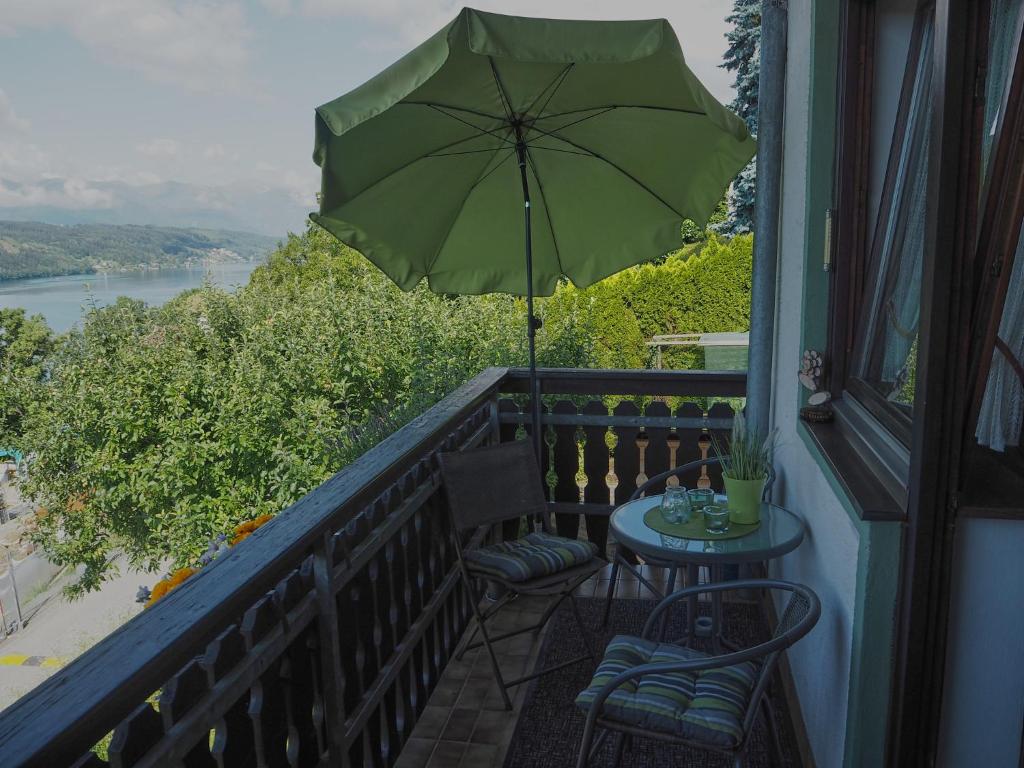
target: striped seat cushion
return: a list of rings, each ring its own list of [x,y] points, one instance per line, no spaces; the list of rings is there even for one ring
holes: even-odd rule
[[[701,671],[651,674],[635,678],[619,686],[604,702],[602,717],[684,739],[726,748],[736,747],[743,738],[742,721],[757,677],[758,667],[750,662],[732,666]],[[575,700],[582,710],[589,710],[601,688],[617,674],[644,664],[686,661],[697,658],[706,658],[706,654],[679,646],[620,635],[610,642],[590,684]]]
[[[541,532],[533,532],[517,540],[502,542],[466,552],[465,558],[472,571],[514,582],[520,582],[556,573],[587,562],[597,555],[597,547],[589,542],[565,538]]]

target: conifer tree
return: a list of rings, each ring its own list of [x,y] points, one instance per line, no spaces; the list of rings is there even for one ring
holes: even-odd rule
[[[722,67],[735,73],[734,85],[737,96],[728,106],[746,122],[752,135],[756,136],[758,129],[757,123],[761,11],[761,0],[734,0],[733,11],[726,19],[732,28],[725,34],[729,44]],[[734,234],[752,231],[754,220],[754,204],[756,169],[756,158],[740,174],[734,182],[729,192],[729,215],[719,230],[729,234]]]

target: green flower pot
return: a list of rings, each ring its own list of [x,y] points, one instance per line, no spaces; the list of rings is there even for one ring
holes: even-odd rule
[[[753,480],[744,480],[731,478],[727,475],[723,477],[724,481],[728,507],[730,511],[730,521],[739,524],[753,524],[758,522],[762,496],[766,482],[765,478]]]

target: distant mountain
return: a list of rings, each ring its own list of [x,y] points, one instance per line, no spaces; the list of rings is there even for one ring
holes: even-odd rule
[[[308,200],[299,199],[287,189],[242,183],[217,187],[206,187],[179,182],[133,185],[117,181],[86,181],[52,178],[23,182],[0,178],[0,201],[18,200],[24,203],[0,205],[0,220],[17,221],[38,221],[56,224],[136,224],[172,227],[203,228],[254,232],[284,239],[289,231],[299,233],[303,231],[308,213],[316,207],[315,196],[311,190]]]
[[[57,225],[34,222],[0,221],[0,280],[34,277],[170,267],[212,262],[245,261],[264,258],[283,238],[273,238],[265,235],[217,229],[98,224]]]

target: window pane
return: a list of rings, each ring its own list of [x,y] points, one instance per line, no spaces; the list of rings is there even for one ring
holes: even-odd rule
[[[1024,416],[1024,296],[1024,232],[1022,230],[1012,262],[1009,283],[983,397],[975,436],[979,444],[1000,452],[1021,445],[1022,420]],[[1000,110],[1003,106],[1018,31],[1021,24],[1022,0],[993,0],[989,32],[988,69],[985,98],[984,172],[988,172],[999,124]]]
[[[930,13],[922,21],[920,44],[915,51],[913,79],[907,99],[905,123],[893,142],[899,149],[890,164],[891,192],[886,207],[880,211],[879,227],[876,232],[864,313],[854,358],[854,374],[882,396],[909,413],[912,409],[920,301],[920,283],[923,254],[931,105],[933,19]]]
[[[995,348],[980,412],[976,436],[979,444],[1001,452],[1010,447],[1020,446],[1022,426],[1024,419],[1024,253],[1024,233],[1016,250]]]

